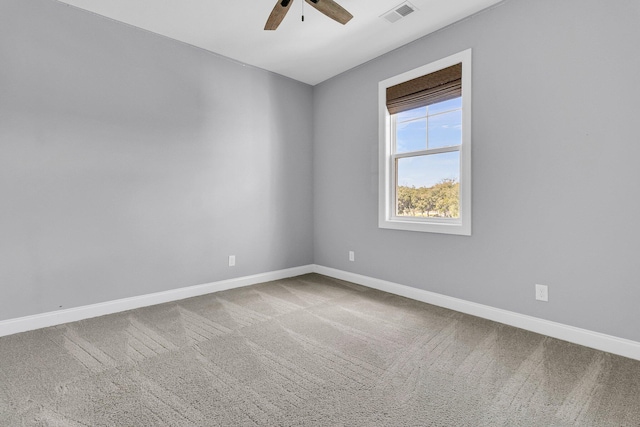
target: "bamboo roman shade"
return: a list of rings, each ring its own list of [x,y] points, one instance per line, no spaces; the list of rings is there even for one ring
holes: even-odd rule
[[[387,108],[390,114],[396,114],[401,112],[460,97],[462,93],[462,64],[460,63],[443,69],[387,88],[386,93],[386,102]]]

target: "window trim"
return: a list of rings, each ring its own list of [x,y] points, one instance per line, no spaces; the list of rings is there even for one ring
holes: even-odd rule
[[[472,212],[471,197],[471,48],[379,82],[379,214],[379,228],[424,232],[440,233],[470,236]],[[460,154],[460,219],[404,217],[395,216],[395,203],[396,181],[392,174],[395,169],[392,163],[403,154],[393,154],[392,146],[393,142],[392,134],[395,124],[387,109],[386,102],[386,92],[387,88],[424,75],[429,74],[458,63],[462,63],[462,142],[459,150]]]

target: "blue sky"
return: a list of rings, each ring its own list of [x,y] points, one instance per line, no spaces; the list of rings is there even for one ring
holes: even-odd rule
[[[461,98],[455,99],[408,111],[398,114],[396,141],[398,153],[444,147],[461,144]],[[398,159],[398,182],[400,186],[430,187],[445,179],[452,179],[459,180],[459,151],[432,155]]]
[[[425,156],[398,159],[398,185],[403,186],[430,187],[445,179],[454,179],[459,181],[459,151],[447,153]]]

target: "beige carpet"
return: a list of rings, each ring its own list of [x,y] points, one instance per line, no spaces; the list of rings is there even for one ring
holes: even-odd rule
[[[318,275],[306,275],[32,332],[0,338],[0,426],[383,426],[640,426],[640,362],[623,358]]]

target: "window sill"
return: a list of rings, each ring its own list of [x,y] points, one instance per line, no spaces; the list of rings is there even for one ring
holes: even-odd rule
[[[417,219],[413,220],[409,219],[384,219],[379,221],[379,228],[399,230],[406,231],[423,232],[469,236],[471,236],[471,228],[469,224],[465,224],[459,221],[449,221],[445,220],[441,221],[433,221]]]

